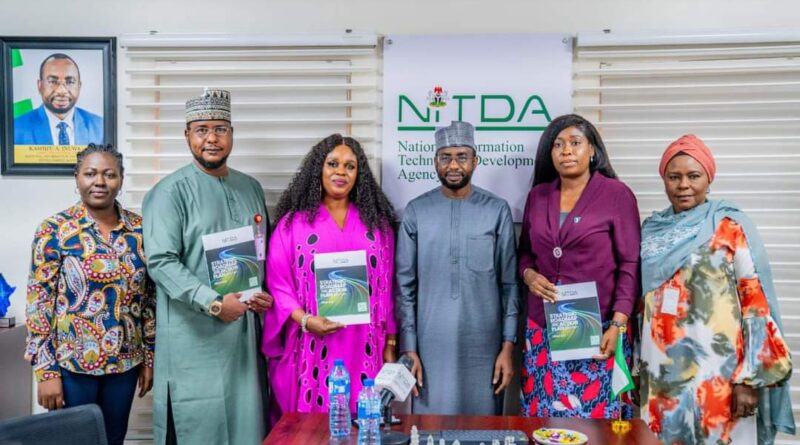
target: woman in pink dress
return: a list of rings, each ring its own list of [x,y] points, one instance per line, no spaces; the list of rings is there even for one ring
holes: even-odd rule
[[[374,378],[384,363],[396,361],[396,329],[392,294],[394,257],[393,208],[375,180],[363,150],[356,140],[335,133],[314,146],[277,205],[277,224],[270,241],[267,262],[268,289],[275,299],[274,308],[266,313],[262,349],[268,361],[273,394],[272,421],[276,422],[284,412],[325,412],[328,408],[327,378],[337,357],[343,359],[351,377],[351,411],[356,412],[356,400],[364,379]],[[370,323],[345,326],[318,315],[314,262],[315,254],[365,250],[369,298]]]

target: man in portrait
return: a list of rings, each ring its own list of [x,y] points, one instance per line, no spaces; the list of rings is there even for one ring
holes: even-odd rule
[[[62,53],[54,53],[45,58],[40,67],[37,88],[42,100],[42,105],[35,109],[14,119],[14,145],[86,145],[90,143],[103,144],[104,140],[103,118],[76,106],[81,90],[80,70],[72,58]]]

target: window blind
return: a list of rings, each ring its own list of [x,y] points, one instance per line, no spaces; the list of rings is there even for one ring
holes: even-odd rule
[[[362,145],[373,163],[377,160],[380,72],[379,48],[376,35],[312,36],[190,36],[156,35],[128,35],[120,39],[120,139],[126,162],[125,203],[138,211],[144,195],[158,180],[191,161],[191,155],[184,137],[184,103],[188,98],[200,95],[206,86],[231,90],[235,146],[228,164],[257,178],[264,187],[270,211],[296,171],[302,158],[314,144],[329,134],[338,133],[355,137]]]

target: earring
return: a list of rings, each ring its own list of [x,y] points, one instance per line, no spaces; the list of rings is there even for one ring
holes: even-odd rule
[[[77,195],[81,194],[80,193],[78,188],[77,187],[74,189],[74,193]]]
[[[707,190],[706,194],[711,194],[711,189],[710,186]]]
[[[595,157],[593,154],[590,158],[590,163],[594,163],[595,161]]]

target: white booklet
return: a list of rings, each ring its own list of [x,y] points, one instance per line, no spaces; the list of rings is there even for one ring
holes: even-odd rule
[[[369,286],[366,264],[366,250],[326,253],[319,253],[314,255],[317,309],[317,315],[322,316],[345,325],[370,323]]]
[[[240,301],[245,302],[250,300],[253,294],[261,290],[260,267],[257,257],[255,240],[252,226],[248,225],[243,227],[202,236],[202,240],[205,253],[210,286],[222,296],[236,291],[241,293]]]
[[[573,284],[556,286],[557,294],[557,299],[555,303],[544,302],[545,315],[547,326],[551,360],[556,361],[587,359],[600,353],[599,347],[603,332],[597,290],[595,282],[585,282]]]

